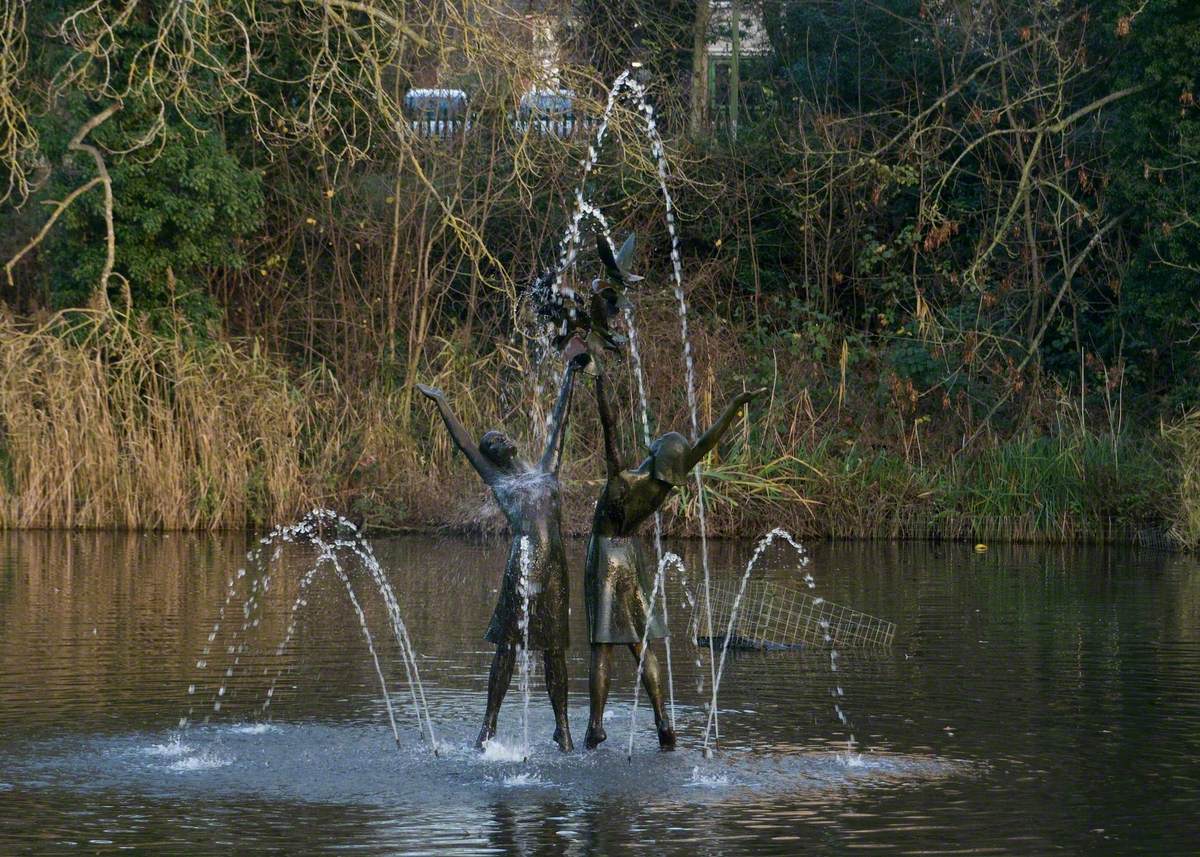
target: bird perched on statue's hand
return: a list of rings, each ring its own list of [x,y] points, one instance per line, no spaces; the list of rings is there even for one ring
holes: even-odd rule
[[[629,269],[632,259],[636,242],[635,232],[630,234],[614,257],[610,242],[603,235],[597,236],[597,251],[609,280],[623,287],[627,287],[642,280],[642,276],[631,273]]]
[[[635,233],[630,233],[615,256],[610,241],[603,235],[597,236],[597,252],[605,270],[592,284],[592,296],[589,307],[590,330],[587,341],[590,350],[597,354],[604,350],[617,351],[627,343],[627,338],[612,331],[610,321],[632,305],[625,293],[626,288],[642,280],[641,276],[631,272],[630,268],[636,243]]]
[[[630,234],[615,255],[609,240],[603,236],[597,237],[597,251],[603,267],[601,274],[593,280],[590,297],[585,305],[580,294],[560,280],[558,271],[547,271],[533,283],[531,290],[536,317],[548,328],[551,345],[569,361],[579,359],[582,366],[587,362],[580,352],[585,351],[596,357],[606,351],[619,351],[628,341],[612,329],[611,321],[632,306],[625,294],[627,287],[644,279],[629,270],[636,243],[635,236]]]

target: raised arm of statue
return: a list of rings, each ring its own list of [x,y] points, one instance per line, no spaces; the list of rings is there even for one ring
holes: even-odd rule
[[[418,390],[433,401],[436,405],[454,444],[461,450],[485,483],[491,485],[499,475],[499,471],[482,453],[465,428],[449,408],[442,390],[417,383]]]
[[[605,373],[601,370],[596,373],[596,388],[597,404],[603,435],[607,478],[611,479],[619,473],[622,469],[619,455],[617,451],[616,422],[608,393]]]
[[[561,449],[568,420],[575,368],[574,362],[570,362],[566,367],[553,413],[547,442],[538,467],[544,472],[557,472],[561,461]]]
[[[699,438],[693,447],[687,463],[688,471],[701,461],[716,445],[729,428],[740,409],[751,400],[767,392],[767,388],[763,387],[752,391],[745,391],[733,399],[727,406],[716,422]]]

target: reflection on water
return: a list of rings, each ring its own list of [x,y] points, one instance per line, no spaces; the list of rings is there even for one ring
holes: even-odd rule
[[[469,748],[482,713],[490,648],[482,639],[504,563],[505,545],[429,539],[386,540],[375,543],[413,638],[444,757],[434,760],[422,744],[399,653],[384,645],[380,657],[396,702],[402,749],[394,749],[376,677],[344,590],[332,577],[313,584],[292,643],[275,659],[308,557],[298,547],[276,560],[256,627],[242,639],[219,636],[206,669],[196,666],[232,576],[258,542],[244,535],[143,537],[105,534],[22,533],[0,536],[0,853],[89,852],[131,847],[150,853],[312,852],[353,849],[365,853],[787,853],[881,847],[910,852],[1189,851],[1200,806],[1200,572],[1194,559],[1144,552],[1011,547],[976,555],[969,547],[914,544],[811,545],[816,594],[898,623],[896,645],[890,652],[842,652],[835,682],[826,651],[731,654],[721,690],[722,753],[709,763],[697,753],[706,717],[692,657],[676,655],[680,751],[658,754],[649,713],[640,714],[633,763],[624,760],[634,667],[617,658],[608,745],[597,753],[560,756],[550,742],[552,720],[538,675],[531,712],[532,757],[503,750],[519,744],[519,699],[510,698],[502,714],[501,744],[482,757]],[[573,544],[572,717],[578,730],[586,719],[586,652],[580,581],[583,544]],[[246,644],[217,714],[181,733],[174,727],[192,699],[206,713],[231,661],[227,646]],[[712,568],[732,580],[743,568],[752,544],[716,544]],[[784,580],[798,572],[783,550],[763,558],[761,573]],[[273,675],[283,666],[269,724],[255,722]],[[374,629],[387,625],[385,606],[368,594],[362,604]],[[861,752],[849,755],[834,703],[847,713]],[[682,593],[672,585],[669,600],[681,619]]]

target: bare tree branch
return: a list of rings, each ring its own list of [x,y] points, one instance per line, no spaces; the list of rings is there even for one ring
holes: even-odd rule
[[[113,218],[113,195],[111,178],[102,155],[98,148],[83,141],[93,130],[122,108],[120,102],[115,102],[92,117],[79,128],[68,144],[67,150],[88,153],[96,164],[98,175],[72,192],[60,202],[54,203],[55,209],[37,234],[6,263],[5,272],[10,289],[14,285],[12,270],[22,257],[39,245],[58,218],[83,194],[97,185],[102,185],[104,189],[104,211],[106,230],[106,256],[99,282],[97,298],[102,305],[107,305],[107,288],[115,262],[115,232]],[[127,308],[130,304],[129,285],[125,282],[123,287]]]
[[[5,271],[9,288],[15,287],[12,271],[15,266],[24,256],[41,242],[62,213],[80,196],[98,185],[104,180],[97,176],[77,188],[61,201],[51,202],[55,207],[51,215],[36,235],[13,256],[5,265]]]

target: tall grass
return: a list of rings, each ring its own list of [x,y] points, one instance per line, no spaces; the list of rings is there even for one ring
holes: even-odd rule
[[[296,375],[251,342],[204,341],[165,335],[106,316],[72,312],[34,329],[0,318],[0,527],[233,528],[273,523],[297,516],[315,504],[332,506],[381,529],[449,527],[483,532],[505,527],[487,491],[452,445],[435,412],[386,377],[349,390],[325,367]],[[812,376],[796,371],[774,383],[773,396],[756,404],[704,466],[711,533],[733,537],[781,523],[807,538],[958,538],[1034,541],[1117,539],[1171,523],[1180,542],[1200,544],[1200,414],[1165,430],[1166,441],[1089,430],[1082,419],[1051,420],[1050,430],[982,440],[967,453],[932,435],[918,454],[865,399],[844,398],[852,423],[840,412],[843,392],[807,385]],[[553,371],[528,372],[528,356],[514,347],[480,348],[462,339],[433,340],[416,375],[444,388],[464,424],[476,435],[496,426],[509,431],[530,459],[544,440],[544,408],[557,381]],[[565,528],[586,533],[604,465],[590,382],[582,378],[576,394],[564,466]],[[739,347],[700,331],[696,339],[702,424],[711,419],[747,367]],[[686,405],[677,381],[669,335],[650,343],[647,378],[657,431],[687,428]],[[668,530],[676,534],[695,533],[697,504],[693,490],[684,488],[665,507]],[[623,428],[628,464],[640,459],[640,428],[632,420]],[[633,384],[620,374],[614,378],[626,415],[634,413]]]
[[[240,350],[222,342],[198,346],[98,315],[73,312],[32,331],[0,319],[0,417],[3,421],[3,479],[0,483],[0,523],[7,527],[147,527],[180,528],[225,527],[288,516],[310,500],[310,488],[302,469],[300,440],[306,423],[305,407],[280,367],[253,348]]]
[[[1174,450],[1177,469],[1173,492],[1174,513],[1171,517],[1172,535],[1182,544],[1191,549],[1200,548],[1200,410],[1193,410],[1175,424],[1164,428],[1164,435]]]

